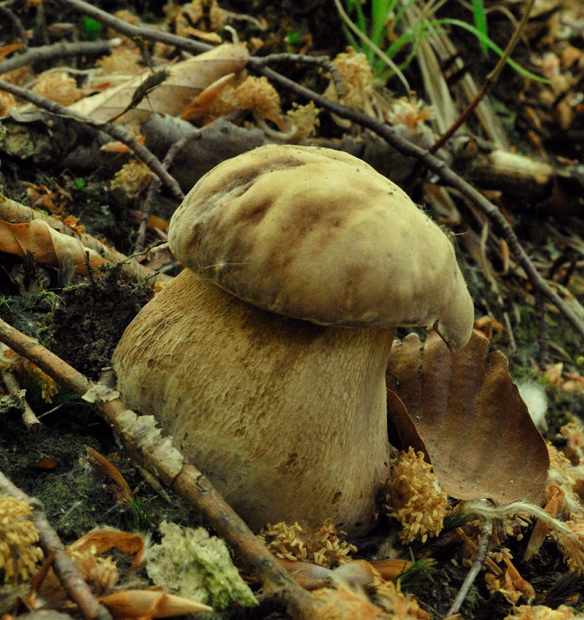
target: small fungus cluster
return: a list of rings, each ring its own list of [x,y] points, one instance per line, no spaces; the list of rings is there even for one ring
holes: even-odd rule
[[[336,530],[330,518],[319,528],[315,530],[308,530],[296,522],[290,526],[283,522],[273,525],[267,524],[258,535],[260,539],[276,557],[293,561],[307,561],[326,568],[330,568],[342,565],[350,560],[349,554],[356,552],[358,547],[340,539],[346,533]]]
[[[0,499],[0,571],[4,573],[4,581],[15,583],[27,581],[35,571],[35,564],[43,558],[43,551],[34,544],[39,540],[39,532],[35,525],[30,519],[33,509],[26,502],[10,497]]]
[[[397,519],[403,525],[399,536],[404,544],[408,544],[417,539],[425,542],[427,538],[437,536],[443,528],[443,521],[448,509],[448,498],[445,492],[440,489],[431,465],[424,460],[423,452],[416,453],[411,446],[408,453],[402,453],[400,460],[392,469],[392,473],[383,490],[385,497],[384,506],[389,516]]]

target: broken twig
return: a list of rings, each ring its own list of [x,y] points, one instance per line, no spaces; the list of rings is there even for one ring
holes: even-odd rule
[[[492,521],[486,518],[481,534],[476,555],[470,570],[465,579],[453,603],[445,616],[450,617],[457,614],[471,587],[483,566],[487,557],[490,538],[492,531]]]

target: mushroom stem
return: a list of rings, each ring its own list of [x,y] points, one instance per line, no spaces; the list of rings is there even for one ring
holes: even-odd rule
[[[315,526],[330,517],[338,526],[354,535],[366,533],[374,524],[375,498],[379,481],[385,478],[388,453],[385,383],[384,375],[394,334],[393,327],[353,329],[325,326],[283,317],[247,304],[186,269],[148,304],[125,332],[113,358],[119,387],[128,406],[145,414],[153,414],[186,457],[203,470],[227,500],[255,531],[268,522],[301,520]]]

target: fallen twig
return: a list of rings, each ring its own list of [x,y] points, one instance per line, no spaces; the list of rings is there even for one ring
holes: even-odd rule
[[[487,555],[490,538],[492,531],[492,521],[486,518],[481,534],[476,555],[470,570],[465,579],[454,601],[446,615],[447,618],[457,614],[469,591],[477,576],[484,565]]]
[[[249,69],[268,78],[272,82],[318,105],[332,113],[371,130],[404,155],[415,158],[440,177],[447,184],[456,188],[471,201],[491,220],[495,223],[525,272],[532,285],[554,304],[566,320],[584,337],[584,324],[538,272],[520,243],[514,231],[498,208],[447,166],[445,162],[431,154],[426,150],[397,135],[389,126],[378,121],[364,113],[333,102],[311,90],[257,63],[252,57],[247,64]],[[141,36],[146,39],[164,42],[195,53],[208,51],[211,46],[166,33],[130,25],[81,0],[64,0],[67,4],[128,36]]]
[[[116,123],[103,123],[60,104],[33,92],[10,83],[0,80],[0,89],[9,92],[15,96],[25,100],[56,115],[94,126],[126,145],[156,174],[169,189],[176,200],[180,203],[185,196],[178,183],[163,167],[159,159],[143,145],[138,142],[123,125]]]
[[[22,49],[25,50],[28,48],[28,39],[26,30],[23,25],[21,21],[15,13],[8,7],[4,5],[0,5],[0,16],[4,17],[11,25],[13,30],[13,34],[19,38],[22,44]]]
[[[297,585],[266,548],[254,535],[243,521],[223,499],[206,477],[193,465],[183,464],[182,457],[167,438],[162,438],[151,416],[138,416],[127,409],[116,393],[102,385],[92,383],[86,377],[31,338],[0,320],[0,341],[36,365],[63,387],[91,401],[100,414],[114,430],[138,464],[156,475],[188,501],[206,518],[209,523],[228,543],[263,583],[266,592],[284,602],[291,617],[300,620],[310,620],[314,617],[312,597]],[[104,389],[109,395],[104,397]]]
[[[321,67],[328,71],[335,86],[337,92],[338,100],[341,102],[345,95],[345,88],[338,69],[334,63],[329,59],[325,57],[318,57],[308,56],[304,54],[280,53],[276,53],[263,57],[256,57],[253,61],[256,66],[266,66],[274,63],[283,62],[302,63]]]
[[[21,387],[17,378],[11,371],[2,369],[0,373],[5,386],[10,394],[17,396],[21,393]],[[29,430],[36,425],[40,425],[41,424],[25,397],[21,397],[22,411],[22,419],[24,423]]]
[[[154,200],[159,191],[161,184],[159,177],[153,179],[148,188],[147,194],[140,212],[140,224],[136,242],[136,252],[141,252],[144,248],[146,231],[150,216]],[[167,170],[171,167],[177,155],[194,139],[199,136],[201,130],[195,129],[193,132],[178,140],[170,146],[162,162],[163,167]]]
[[[119,265],[122,272],[128,277],[138,282],[146,282],[152,286],[157,282],[163,282],[170,281],[170,277],[159,273],[142,265],[131,258],[106,245],[92,236],[86,233],[79,234],[60,220],[0,195],[0,220],[16,223],[25,223],[35,219],[42,219],[52,228],[63,234],[78,238],[84,246],[95,251],[108,262]]]
[[[63,588],[71,600],[78,605],[86,620],[111,620],[111,614],[97,601],[86,582],[84,581],[56,532],[49,523],[46,517],[43,504],[38,499],[29,496],[11,482],[5,475],[0,472],[0,495],[9,495],[25,502],[32,506],[34,510],[32,518],[39,532],[40,544],[47,558],[50,554],[54,554],[53,570]]]
[[[105,40],[107,41],[89,42],[78,42],[74,43],[60,42],[55,44],[30,48],[27,52],[15,55],[8,59],[0,62],[0,75],[26,65],[38,62],[74,56],[89,55],[97,55],[106,54],[119,44],[119,40]]]

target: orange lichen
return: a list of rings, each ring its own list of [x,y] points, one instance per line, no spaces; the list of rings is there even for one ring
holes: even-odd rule
[[[506,616],[505,620],[571,620],[580,617],[580,614],[576,614],[573,608],[562,605],[555,609],[542,605],[522,605],[514,609],[512,614]]]
[[[388,515],[399,520],[402,526],[400,538],[404,544],[408,544],[417,539],[425,542],[428,537],[438,536],[443,527],[443,521],[448,509],[448,498],[445,492],[440,489],[431,465],[424,460],[423,452],[416,453],[411,446],[407,453],[403,452],[397,464],[392,467],[391,475],[383,487],[384,505]]]
[[[258,536],[262,541],[275,556],[282,559],[307,561],[328,568],[340,565],[350,560],[349,554],[357,551],[356,547],[348,543],[341,538],[345,533],[335,529],[334,525],[329,518],[318,530],[308,530],[296,522],[291,527],[282,521],[274,525],[268,524],[263,528]]]

